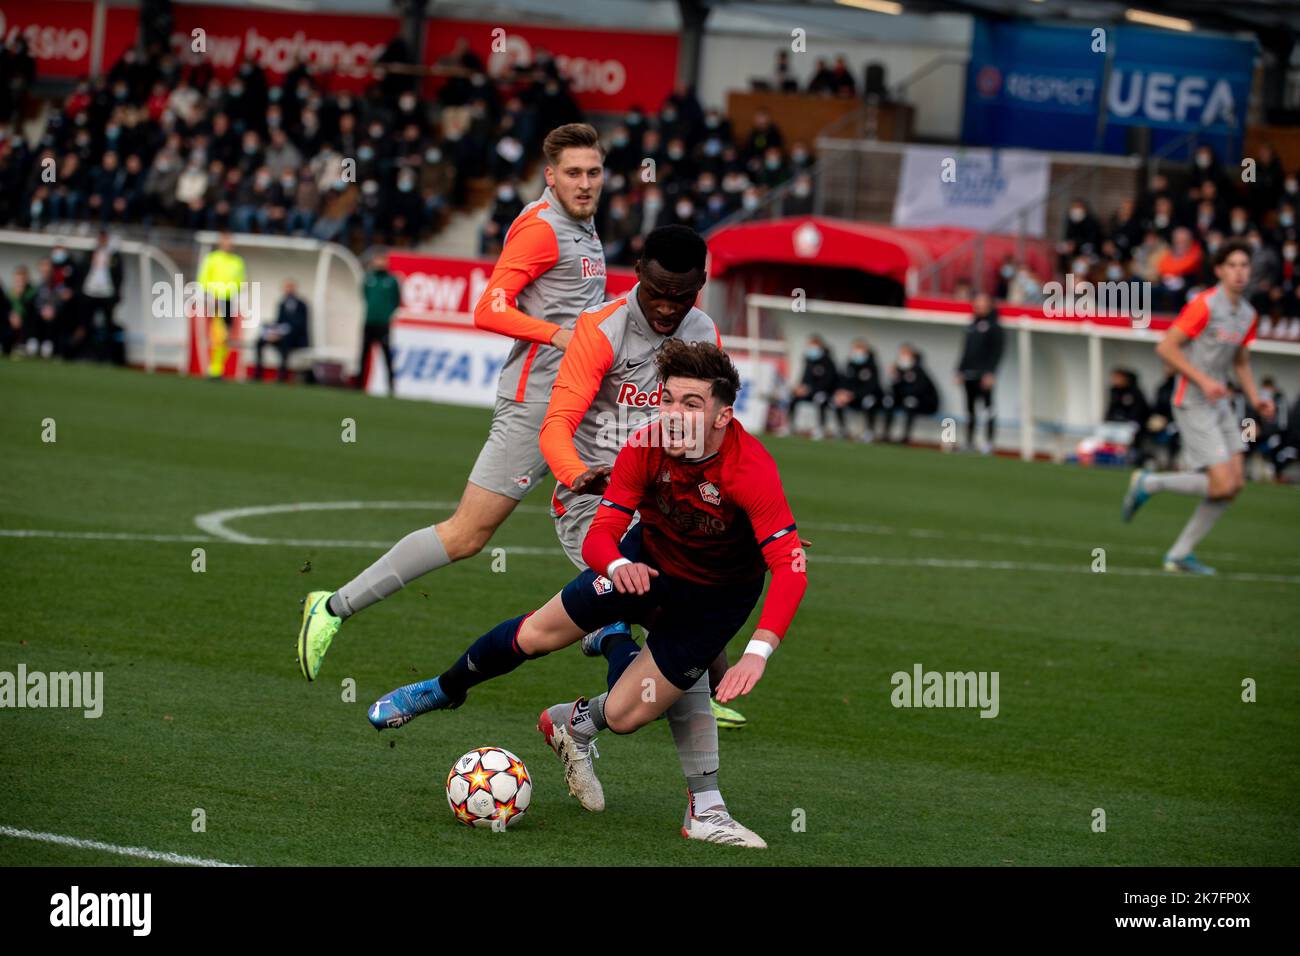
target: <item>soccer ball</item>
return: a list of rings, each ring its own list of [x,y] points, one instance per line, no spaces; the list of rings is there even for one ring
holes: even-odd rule
[[[532,784],[528,771],[522,761],[511,752],[499,747],[485,746],[469,751],[455,762],[447,777],[446,790],[448,802],[456,819],[469,826],[499,829],[512,826],[521,819],[531,802]]]

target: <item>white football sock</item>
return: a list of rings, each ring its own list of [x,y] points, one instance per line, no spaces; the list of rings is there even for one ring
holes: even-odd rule
[[[1209,485],[1208,475],[1200,472],[1167,472],[1146,475],[1142,480],[1141,488],[1148,493],[1167,491],[1200,497],[1208,495]]]
[[[1207,535],[1229,504],[1228,500],[1214,499],[1205,499],[1195,509],[1175,543],[1169,552],[1168,557],[1174,560],[1180,560],[1192,552],[1197,544]]]

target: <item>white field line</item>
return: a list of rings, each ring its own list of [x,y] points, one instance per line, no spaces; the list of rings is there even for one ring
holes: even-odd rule
[[[392,540],[374,541],[338,539],[256,538],[227,531],[223,536],[174,536],[143,534],[49,531],[33,529],[0,529],[0,537],[79,539],[95,540],[178,541],[214,544],[237,544],[257,546],[281,546],[311,548],[348,548],[366,550],[386,550],[392,546]],[[889,567],[1053,573],[1092,573],[1090,559],[1067,564],[948,558],[897,558],[868,556],[820,554],[811,549],[807,557],[815,563]],[[1289,575],[1240,572],[1220,572],[1216,577],[1220,580],[1265,583],[1300,584],[1300,575]],[[1110,575],[1167,578],[1192,576],[1169,574],[1158,568],[1118,567],[1112,563],[1104,574]],[[512,546],[500,545],[508,554],[530,556],[561,556],[565,553],[558,547]]]
[[[238,867],[243,865],[168,852],[157,851],[144,848],[123,846],[92,840],[87,840],[56,834],[26,830],[0,825],[0,836],[31,840],[83,849],[100,851],[128,857],[172,864],[208,867]]]

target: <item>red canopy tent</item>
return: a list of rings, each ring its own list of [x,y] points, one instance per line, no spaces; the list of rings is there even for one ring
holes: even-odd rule
[[[785,296],[794,288],[803,288],[807,297],[880,304],[903,304],[910,277],[919,278],[923,271],[942,260],[936,284],[927,281],[917,294],[950,293],[959,279],[970,280],[976,254],[975,237],[982,237],[981,285],[991,292],[998,268],[1007,256],[1017,259],[1018,248],[1027,264],[1044,280],[1053,274],[1051,246],[1044,240],[1025,240],[1021,249],[1015,236],[984,235],[965,228],[902,228],[812,216],[803,216],[728,226],[709,236],[711,278],[727,280],[729,305],[751,291]]]

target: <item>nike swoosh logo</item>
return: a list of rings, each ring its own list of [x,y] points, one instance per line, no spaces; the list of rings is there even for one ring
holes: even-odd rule
[[[629,371],[635,370],[648,362],[650,358],[644,358],[639,362],[634,364],[631,360],[626,361],[625,369]]]

